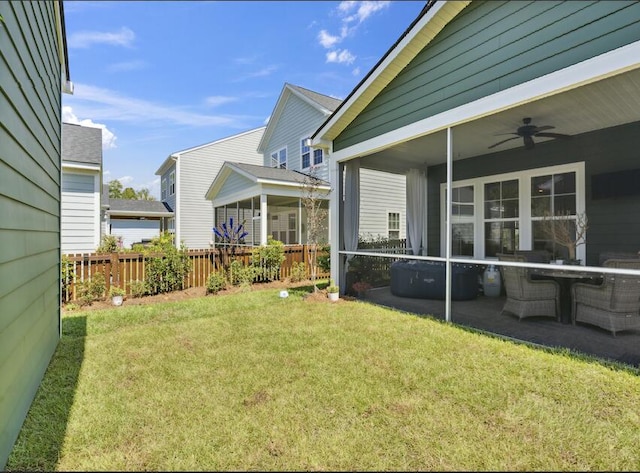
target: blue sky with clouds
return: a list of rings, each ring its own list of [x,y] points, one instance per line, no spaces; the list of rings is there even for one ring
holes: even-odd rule
[[[318,1],[219,1],[65,1],[64,5],[71,79],[75,86],[74,95],[63,95],[63,121],[103,127],[103,156],[104,180],[118,179],[126,186],[149,189],[154,197],[159,198],[159,177],[154,173],[169,154],[265,125],[285,82],[338,98],[345,98],[357,84],[403,33],[424,6],[425,1],[346,1],[340,2]]]

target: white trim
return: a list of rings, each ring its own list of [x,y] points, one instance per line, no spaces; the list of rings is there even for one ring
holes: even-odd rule
[[[99,245],[100,247],[101,239],[101,177],[99,173],[94,176],[94,207],[95,205],[94,214],[94,246],[96,249]]]
[[[441,131],[447,128],[476,120],[505,110],[611,77],[640,67],[640,40],[587,60],[485,97],[476,100],[383,134],[333,153],[333,158],[340,162],[377,151],[417,137]]]
[[[267,166],[271,168],[282,169],[288,169],[289,155],[287,146],[282,146],[284,147],[277,148],[277,150],[269,153],[269,166]],[[280,154],[284,149],[285,155],[285,160],[284,162],[285,166],[281,168]],[[273,157],[274,153],[278,157],[276,158],[277,162],[276,166],[273,165]]]
[[[175,206],[174,210],[175,226],[175,240],[174,240],[176,248],[180,248],[181,240],[180,242],[181,232],[181,223],[180,194],[179,190],[180,168],[180,164],[181,160],[176,160],[175,169],[174,171],[175,175],[174,189],[175,197]]]
[[[154,212],[132,211],[109,211],[105,213],[111,218],[126,217],[142,217],[155,218],[172,217],[175,215],[170,212]]]
[[[401,232],[401,217],[402,213],[400,210],[396,209],[387,209],[386,212],[386,236],[389,240],[390,239],[389,232],[392,231],[397,231],[398,233],[398,239],[400,238]],[[389,218],[390,214],[397,214],[398,218],[398,225],[397,229],[390,229],[389,224]]]
[[[101,171],[101,164],[83,163],[66,161],[62,161],[61,165],[63,170],[66,171],[84,170],[85,171]]]
[[[578,214],[585,212],[586,205],[585,184],[585,161],[573,163],[526,169],[514,172],[490,175],[452,182],[452,187],[474,186],[474,214],[473,218],[474,230],[474,259],[495,259],[486,257],[484,250],[485,237],[484,228],[484,183],[519,179],[519,214],[518,219],[520,240],[519,241],[520,249],[531,249],[532,242],[531,237],[532,231],[530,209],[530,177],[548,174],[557,174],[571,172],[576,172],[576,210]],[[441,257],[447,256],[443,249],[446,241],[446,224],[445,220],[447,213],[444,195],[446,191],[446,182],[440,183],[441,208],[440,225]],[[586,244],[578,247],[576,251],[576,258],[586,261]],[[466,258],[466,256],[460,256],[455,258]]]

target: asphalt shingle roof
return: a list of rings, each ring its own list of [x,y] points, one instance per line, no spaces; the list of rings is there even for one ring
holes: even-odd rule
[[[235,162],[231,164],[245,172],[250,174],[258,179],[262,179],[289,182],[300,184],[305,184],[305,182],[310,176],[302,172],[285,169],[262,166],[243,163],[237,163]],[[330,184],[326,181],[320,179],[319,184],[329,186]]]
[[[302,87],[291,84],[289,86],[318,104],[322,107],[332,112],[339,106],[342,100],[338,99],[306,89]]]
[[[64,161],[102,165],[102,130],[99,128],[89,127],[67,123],[62,123],[62,160]]]
[[[138,200],[126,199],[117,199],[111,198],[109,201],[110,211],[111,213],[118,212],[132,212],[147,213],[172,212],[172,209],[165,203],[157,201]]]

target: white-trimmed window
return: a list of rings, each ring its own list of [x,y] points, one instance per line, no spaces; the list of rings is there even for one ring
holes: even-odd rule
[[[170,233],[175,233],[175,219],[176,218],[172,217],[168,219],[167,226],[167,231]]]
[[[400,238],[400,212],[387,212],[387,218],[388,238],[391,240],[396,240]]]
[[[311,165],[318,165],[323,163],[324,154],[322,149],[313,149],[306,145],[308,138],[303,138],[301,141],[301,168],[306,169],[311,167]]]
[[[543,234],[540,223],[546,215],[552,214],[574,219],[585,210],[585,166],[583,162],[534,169],[526,169],[522,171],[453,182],[452,195],[452,256],[467,256],[477,258],[493,258],[498,253],[518,250],[549,249],[550,243]],[[446,183],[441,185],[441,257],[446,255]],[[577,258],[584,260],[586,253],[585,245],[580,245]]]
[[[163,178],[161,182],[161,201],[165,201],[167,198],[167,179],[165,178]]]
[[[271,167],[285,169],[287,169],[287,148],[283,148],[275,152],[271,153]]]
[[[175,194],[175,171],[174,171],[170,173],[169,180],[169,194],[170,196]]]

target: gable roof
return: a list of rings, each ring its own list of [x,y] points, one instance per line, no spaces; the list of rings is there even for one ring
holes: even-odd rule
[[[165,173],[173,163],[179,159],[181,155],[201,149],[206,147],[211,146],[241,137],[242,136],[264,130],[267,126],[263,126],[242,132],[200,145],[179,151],[174,152],[170,154],[156,171],[154,175],[161,175]]]
[[[108,211],[111,216],[157,216],[173,216],[173,212],[169,206],[163,202],[143,200],[121,199],[110,198],[109,201],[109,209]]]
[[[317,110],[326,116],[330,116],[341,104],[342,100],[312,91],[296,85],[285,83],[268,122],[266,129],[258,146],[257,152],[263,153],[264,149],[270,138],[289,98],[293,96],[297,97]]]
[[[244,177],[257,184],[265,184],[291,186],[302,188],[312,176],[301,172],[292,170],[234,162],[225,162],[205,195],[207,199],[212,199],[219,191],[230,174],[236,173]],[[322,179],[318,179],[318,188],[324,190],[330,191],[330,183]]]
[[[328,147],[330,142],[338,136],[404,68],[426,45],[430,43],[447,24],[471,2],[469,0],[443,1],[427,0],[426,5],[416,18],[400,37],[339,106],[316,131],[312,136],[312,146],[321,147]]]
[[[88,127],[80,125],[67,123],[62,123],[62,160],[66,162],[102,166],[102,129],[93,127]]]

